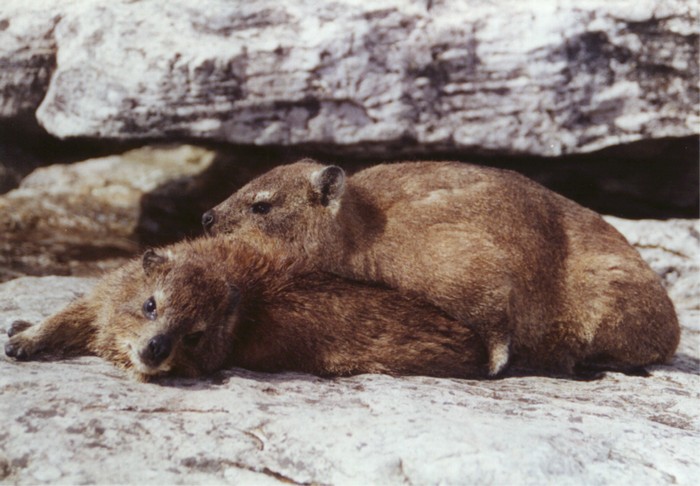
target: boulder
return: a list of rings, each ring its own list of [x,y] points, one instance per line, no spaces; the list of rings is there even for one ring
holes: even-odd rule
[[[536,376],[508,377],[498,380],[473,380],[365,375],[330,380],[296,373],[262,374],[233,368],[203,380],[167,379],[145,384],[131,381],[125,374],[98,358],[88,357],[55,362],[16,362],[0,357],[0,482],[25,484],[90,483],[393,484],[540,484],[547,483],[601,484],[696,483],[700,470],[696,452],[700,447],[700,362],[700,315],[698,286],[687,284],[698,280],[698,221],[639,222],[611,219],[637,246],[663,278],[677,306],[682,324],[682,338],[677,354],[669,364],[649,368],[653,376],[646,378],[610,373],[598,381],[584,382]],[[0,285],[0,331],[18,317],[36,322],[90,289],[95,280],[72,277],[23,277]],[[0,349],[8,338],[0,333]]]
[[[183,218],[192,213],[174,207],[174,193],[183,198],[195,188],[213,164],[215,153],[206,149],[184,145],[175,147],[151,147],[68,165],[59,164],[37,169],[24,179],[19,187],[0,197],[0,281],[17,275],[38,273],[80,274],[90,269],[102,270],[119,264],[139,249],[139,229],[149,233],[168,232],[168,218],[164,217],[162,223],[152,219],[155,205],[148,201],[158,201],[158,194],[169,193],[170,207],[162,208],[160,212],[173,215]],[[195,207],[197,222],[201,212]]]
[[[553,156],[593,150],[634,141],[698,134],[698,9],[684,1],[639,0],[619,2],[558,0],[550,2],[431,0],[400,0],[280,3],[272,0],[253,0],[241,3],[222,0],[84,1],[78,2],[5,0],[0,15],[0,118],[10,119],[31,112],[48,132],[58,137],[93,137],[111,139],[195,138],[258,145],[316,144],[393,153],[402,150],[456,150]]]

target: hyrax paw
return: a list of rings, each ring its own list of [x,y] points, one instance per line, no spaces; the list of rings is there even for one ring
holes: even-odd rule
[[[7,335],[11,337],[18,333],[23,331],[32,326],[32,324],[26,321],[22,320],[17,320],[12,323],[7,331]]]
[[[34,348],[30,340],[26,339],[20,334],[19,334],[12,337],[5,345],[5,354],[8,356],[22,361],[31,359],[35,353],[33,348]]]

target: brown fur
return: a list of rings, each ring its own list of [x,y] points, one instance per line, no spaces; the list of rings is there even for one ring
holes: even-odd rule
[[[230,366],[266,371],[294,370],[328,376],[368,373],[413,374],[460,377],[485,375],[486,351],[480,339],[436,308],[386,288],[362,284],[327,274],[312,271],[302,260],[287,258],[280,249],[261,245],[255,247],[223,236],[180,243],[164,249],[146,252],[142,261],[134,261],[101,280],[91,294],[79,299],[40,325],[24,329],[27,324],[17,324],[6,347],[6,354],[22,359],[29,359],[52,353],[64,355],[97,354],[132,372],[141,380],[160,374],[197,376]],[[172,350],[165,359],[155,364],[142,357],[155,336],[166,336],[173,343]],[[149,319],[143,306],[152,296],[156,309]]]
[[[489,350],[489,373],[500,373],[511,354],[534,366],[570,372],[576,364],[592,361],[625,368],[663,362],[673,355],[679,340],[679,326],[673,306],[655,274],[621,235],[598,215],[514,172],[456,163],[419,162],[379,165],[360,172],[347,180],[341,169],[307,160],[279,167],[254,180],[204,216],[209,234],[233,233],[242,238],[265,238],[286,243],[293,253],[309,257],[323,270],[358,280],[380,283],[420,295],[481,335]]]

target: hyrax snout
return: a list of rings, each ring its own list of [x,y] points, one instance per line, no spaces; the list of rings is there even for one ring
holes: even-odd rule
[[[172,338],[166,334],[159,334],[149,340],[146,347],[139,353],[139,357],[143,363],[152,368],[157,368],[171,355],[173,348]]]
[[[674,353],[679,339],[679,326],[673,306],[657,277],[625,239],[600,216],[516,173],[466,164],[430,162],[386,164],[366,169],[348,178],[340,167],[326,166],[309,159],[276,168],[254,180],[203,216],[204,228],[209,235],[232,234],[243,239],[265,239],[282,243],[293,253],[311,260],[318,268],[344,277],[390,286],[422,297],[480,335],[488,347],[490,375],[501,372],[512,354],[534,364],[568,372],[577,364],[594,361],[626,367],[664,362]]]

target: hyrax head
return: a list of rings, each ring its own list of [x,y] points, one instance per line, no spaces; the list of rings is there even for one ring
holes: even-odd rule
[[[338,210],[345,187],[345,172],[337,166],[325,166],[310,159],[305,159],[293,164],[278,167],[253,180],[216,207],[203,214],[202,223],[206,233],[211,235],[232,233],[244,237],[248,235],[272,239],[302,246],[308,241],[323,241],[323,233],[329,230],[332,226],[331,222]]]
[[[142,302],[135,302],[127,312],[137,319],[128,342],[130,367],[143,379],[153,376],[167,374],[194,377],[221,369],[228,357],[238,312],[240,293],[238,289],[227,282],[223,276],[212,270],[212,265],[193,255],[177,255],[149,250],[144,255],[142,261],[146,284],[141,294]]]

